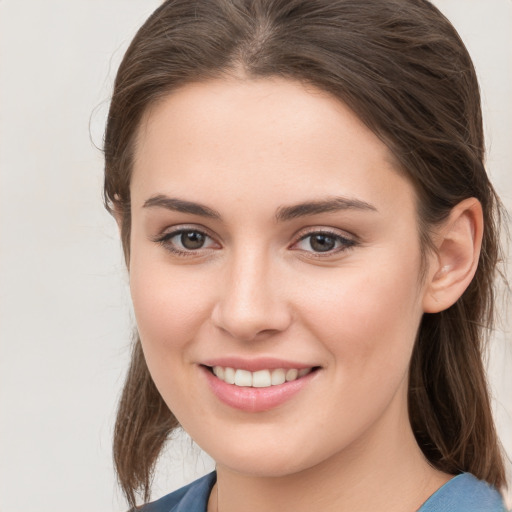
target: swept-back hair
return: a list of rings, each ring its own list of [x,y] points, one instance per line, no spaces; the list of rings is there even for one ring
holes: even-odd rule
[[[121,235],[126,259],[129,263],[130,215],[130,186],[136,131],[147,108],[182,85],[232,75],[248,78],[281,77],[316,86],[344,102],[391,150],[405,176],[412,181],[417,194],[420,238],[425,254],[431,249],[430,228],[446,219],[453,207],[465,198],[475,197],[482,203],[485,227],[482,249],[475,277],[461,298],[449,310],[423,316],[411,361],[408,402],[411,425],[419,445],[432,466],[451,474],[467,471],[498,487],[505,484],[504,467],[492,417],[482,355],[484,339],[493,322],[493,283],[499,258],[499,221],[500,203],[484,169],[484,146],[479,89],[473,64],[456,30],[438,10],[426,0],[170,0],[163,3],[138,31],[123,59],[116,78],[105,137],[105,201],[108,209],[123,213]],[[119,480],[130,505],[135,505],[137,491],[148,500],[153,468],[165,442],[179,424],[153,385],[137,336],[134,345],[130,367],[119,406],[114,439],[114,457]]]

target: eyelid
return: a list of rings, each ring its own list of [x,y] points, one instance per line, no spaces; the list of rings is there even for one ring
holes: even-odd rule
[[[357,243],[359,242],[359,238],[354,234],[345,230],[337,228],[325,226],[309,226],[301,229],[296,233],[294,237],[296,241],[300,240],[309,235],[316,234],[323,234],[330,235],[334,237],[337,237]]]
[[[211,234],[210,230],[200,225],[189,225],[185,224],[183,225],[179,225],[168,227],[155,236],[151,238],[152,241],[161,245],[166,249],[171,252],[178,255],[193,256],[199,253],[215,249],[211,247],[202,247],[195,250],[187,249],[182,249],[178,247],[172,247],[171,239],[183,233],[190,232],[195,232],[200,233],[220,247],[222,245],[217,241],[217,237]]]
[[[316,258],[329,257],[345,251],[359,244],[359,240],[356,236],[345,231],[334,229],[336,228],[318,227],[311,227],[306,230],[302,230],[296,235],[295,240],[291,245],[290,248],[292,248],[302,241],[310,236],[317,235],[319,234],[329,236],[341,242],[341,247],[331,250],[323,252],[317,252],[313,251],[301,250],[303,252],[309,253]]]
[[[194,256],[205,252],[222,248],[222,244],[218,240],[218,236],[212,234],[209,229],[201,225],[182,224],[166,228],[157,235],[151,238],[152,241],[161,245],[170,252],[180,256]],[[326,258],[345,251],[353,247],[359,243],[358,238],[354,235],[343,230],[329,227],[318,227],[314,226],[300,230],[294,237],[294,241],[290,244],[288,248],[293,250],[294,248],[315,258]],[[171,243],[171,239],[185,232],[196,232],[201,234],[212,241],[218,247],[201,247],[197,249],[182,249]],[[296,246],[305,239],[314,235],[322,235],[331,237],[341,243],[339,247],[324,252],[311,250],[297,249]]]

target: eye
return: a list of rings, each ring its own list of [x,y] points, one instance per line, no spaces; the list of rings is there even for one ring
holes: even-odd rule
[[[197,229],[190,229],[182,228],[164,234],[156,238],[154,241],[159,243],[164,246],[167,250],[180,255],[187,255],[187,253],[193,254],[197,251],[204,249],[219,248],[218,244],[209,236],[205,233]]]
[[[321,255],[322,254],[329,255],[340,252],[354,246],[357,243],[353,240],[329,231],[317,231],[315,232],[311,232],[301,237],[297,243],[292,247],[302,251],[311,252]]]
[[[207,237],[203,233],[195,231],[185,231],[178,235],[176,235],[170,240],[177,239],[174,243],[175,243],[179,240],[180,245],[188,250],[196,250],[202,248],[204,245]]]

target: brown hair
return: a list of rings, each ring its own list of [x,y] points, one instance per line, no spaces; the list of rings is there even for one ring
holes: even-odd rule
[[[473,64],[457,32],[441,13],[426,0],[168,0],[155,11],[137,33],[125,55],[117,75],[105,137],[105,200],[108,209],[123,212],[122,239],[127,262],[129,258],[130,222],[130,180],[135,136],[140,121],[148,106],[184,84],[242,72],[248,78],[278,76],[315,85],[347,104],[390,149],[418,192],[421,240],[425,251],[429,250],[429,227],[444,220],[455,205],[466,198],[475,197],[482,203],[485,226],[482,250],[476,275],[463,296],[449,310],[423,316],[410,366],[409,403],[410,422],[420,447],[433,466],[448,473],[467,471],[498,487],[505,485],[504,467],[492,417],[482,357],[484,337],[493,323],[493,284],[499,259],[499,200],[487,177],[483,163],[484,145],[479,90]],[[114,438],[114,457],[120,483],[131,505],[135,505],[136,491],[148,500],[152,471],[161,449],[178,422],[162,400],[151,379],[137,337],[118,412]]]

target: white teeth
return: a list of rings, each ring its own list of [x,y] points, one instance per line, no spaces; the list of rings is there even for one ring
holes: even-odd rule
[[[227,367],[227,368],[224,369],[224,381],[229,384],[234,384],[235,382],[235,370],[232,368]]]
[[[238,369],[237,369],[235,373],[235,385],[240,386],[247,387],[251,387],[252,385],[253,378],[252,377],[252,373],[249,371]]]
[[[224,368],[223,368],[219,366],[215,366],[213,369],[213,373],[222,380],[224,380]]]
[[[283,369],[277,369],[272,371],[271,378],[271,384],[274,385],[278,385],[282,384],[286,381],[286,377],[285,370]]]
[[[299,378],[303,377],[311,372],[313,368],[293,369],[282,369],[282,368],[270,370],[266,369],[253,372],[245,370],[228,367],[214,366],[212,370],[215,376],[221,380],[229,384],[234,384],[241,387],[252,387],[263,388],[278,385],[295,380]]]
[[[252,386],[255,387],[267,387],[271,386],[271,375],[269,370],[260,370],[262,371],[257,371],[252,373]]]
[[[295,380],[298,376],[298,370],[296,369],[288,369],[286,373],[286,380],[287,382]]]

